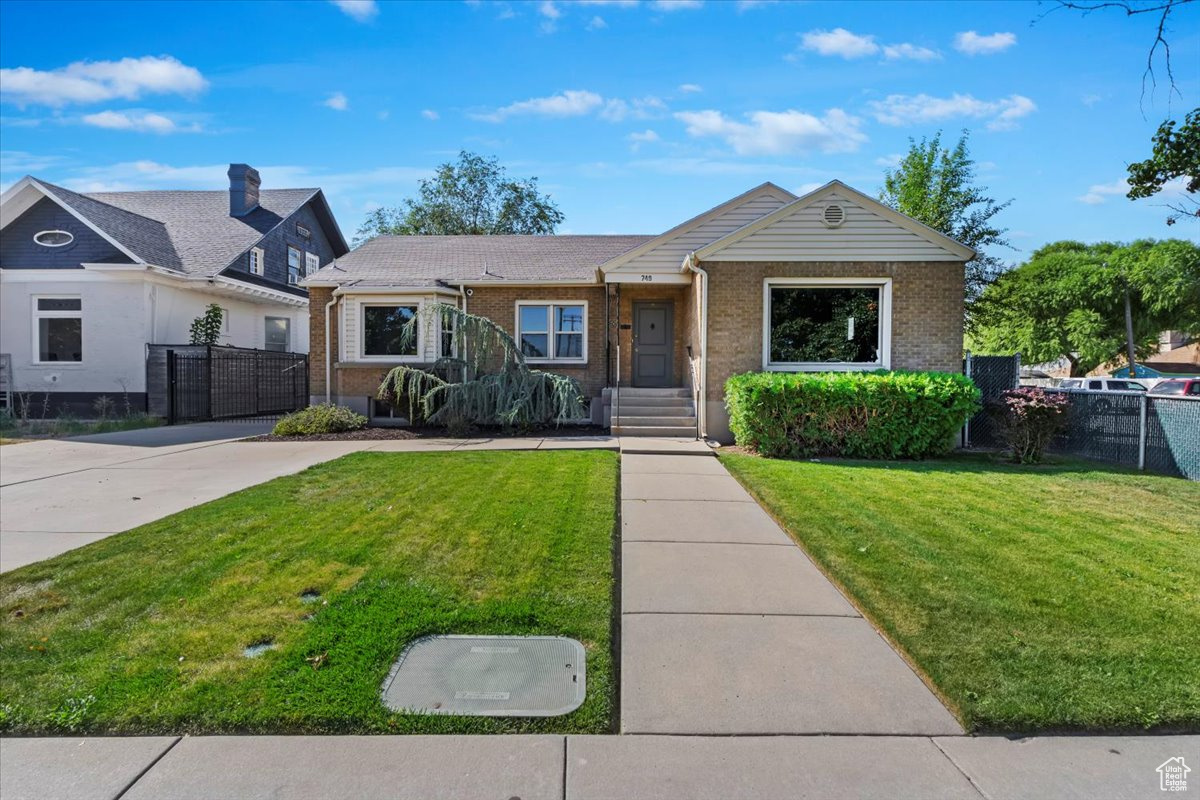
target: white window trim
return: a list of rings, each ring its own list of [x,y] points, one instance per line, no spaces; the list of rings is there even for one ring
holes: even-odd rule
[[[75,239],[74,233],[61,229],[46,229],[38,232],[34,234],[33,239],[34,243],[41,247],[54,248],[64,247],[73,243]],[[56,244],[50,244],[39,241],[39,237],[54,233],[59,233],[66,234],[68,238],[67,241]]]
[[[383,307],[416,306],[416,317],[420,320],[423,316],[424,300],[398,300],[382,301],[374,300],[370,302],[360,302],[358,311],[357,360],[362,362],[407,363],[422,363],[428,360],[424,357],[425,351],[425,325],[422,321],[417,323],[416,351],[415,355],[368,355],[365,351],[366,342],[365,321],[366,309],[370,307]]]
[[[304,251],[300,248],[290,245],[286,245],[286,255],[287,283],[290,285],[297,285],[305,276],[304,271],[305,267],[304,262]],[[293,252],[297,255],[295,273],[292,272],[291,255]]]
[[[81,294],[38,294],[31,296],[32,311],[31,318],[31,361],[32,365],[62,367],[79,367],[85,365],[85,359],[83,355],[83,306]],[[81,348],[81,359],[77,361],[40,361],[40,328],[39,321],[44,318],[55,318],[80,319]],[[80,311],[43,311],[38,308],[39,299],[56,300],[80,300]]]
[[[762,367],[763,371],[807,372],[871,371],[878,369],[891,369],[892,299],[892,278],[861,278],[857,277],[837,278],[812,278],[768,277],[763,280],[762,325]],[[775,363],[770,361],[770,289],[786,287],[850,288],[875,287],[880,289],[879,323],[880,327],[880,361],[876,363],[848,362],[797,362]]]
[[[556,357],[542,358],[534,358],[526,357],[526,363],[533,364],[559,364],[582,365],[587,363],[588,349],[588,331],[589,309],[587,300],[523,300],[515,302],[514,332],[517,345],[520,349],[522,332],[520,325],[520,318],[521,308],[525,306],[541,306],[550,307],[547,313],[548,337],[548,346],[553,350],[555,346],[554,340],[555,336],[553,306],[583,306],[584,315],[582,337],[582,358],[560,358]]]
[[[250,274],[261,276],[265,275],[265,267],[264,252],[263,248],[255,247],[249,251],[249,261],[248,265]]]
[[[304,251],[304,277],[311,275],[320,269],[320,259],[319,254],[306,251]]]

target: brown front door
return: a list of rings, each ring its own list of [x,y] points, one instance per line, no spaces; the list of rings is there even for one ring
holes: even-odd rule
[[[633,371],[632,382],[634,387],[668,387],[674,385],[673,360],[673,304],[667,303],[634,302],[633,307]]]

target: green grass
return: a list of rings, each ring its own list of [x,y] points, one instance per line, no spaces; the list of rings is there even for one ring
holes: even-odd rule
[[[0,730],[23,733],[378,732],[611,732],[614,695],[611,636],[617,456],[613,452],[359,453],[260,485],[0,577]],[[392,714],[382,706],[379,687],[404,644],[424,634],[448,633],[565,635],[580,640],[587,649],[587,700],[571,715],[548,719],[506,719]],[[277,647],[254,660],[242,657],[242,648],[269,638]],[[305,605],[299,595],[317,589],[322,600]]]
[[[928,677],[970,730],[1016,732],[1063,730],[1200,730],[1200,483],[1113,470],[1077,462],[1032,468],[1011,466],[975,456],[924,462],[795,462],[729,454],[721,461],[764,503],[821,566]]]

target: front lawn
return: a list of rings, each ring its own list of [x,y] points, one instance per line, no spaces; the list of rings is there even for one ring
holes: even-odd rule
[[[614,700],[611,636],[617,456],[609,452],[358,453],[264,484],[0,577],[0,730],[23,733],[376,732],[610,732]],[[510,719],[392,714],[380,702],[380,685],[406,642],[430,633],[565,635],[580,640],[587,649],[587,700],[578,711],[556,719]],[[254,659],[243,656],[244,647],[269,641],[273,647]]]
[[[729,454],[721,461],[765,504],[822,567],[931,680],[970,730],[1020,732],[1059,730],[1200,730],[1200,483],[1114,470],[1079,462],[1032,468],[996,463],[987,457],[958,457],[926,462],[795,462]]]

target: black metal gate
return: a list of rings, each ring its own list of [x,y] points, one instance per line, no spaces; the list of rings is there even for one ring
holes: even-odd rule
[[[309,398],[307,354],[214,346],[182,350],[166,349],[167,418],[169,423],[274,416],[307,407]]]
[[[1003,391],[1015,388],[1019,385],[1020,355],[1002,356],[979,356],[968,353],[964,365],[964,372],[980,389],[983,408],[968,421],[965,432],[966,446],[984,448],[1003,447],[1003,443],[998,434],[995,421],[987,410],[989,402],[998,398]]]

